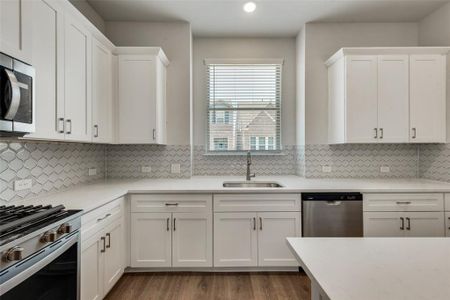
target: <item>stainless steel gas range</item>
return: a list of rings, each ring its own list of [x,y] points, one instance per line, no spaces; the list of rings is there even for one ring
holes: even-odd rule
[[[32,300],[36,299],[57,300],[79,300],[80,255],[80,244],[81,210],[65,210],[64,206],[43,206],[0,206],[0,299],[5,300]]]

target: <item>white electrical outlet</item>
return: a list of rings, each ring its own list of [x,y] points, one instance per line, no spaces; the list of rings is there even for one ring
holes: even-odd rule
[[[19,191],[27,189],[31,189],[32,187],[32,179],[26,179],[22,180],[18,180],[14,181],[14,189],[15,191]]]
[[[142,166],[141,168],[141,172],[144,173],[151,173],[151,166]]]
[[[89,168],[88,171],[88,176],[93,176],[97,175],[97,169],[95,168]]]
[[[390,167],[388,166],[381,166],[380,168],[380,172],[383,173],[389,173],[390,171]]]
[[[328,165],[323,165],[322,168],[322,172],[327,173],[331,173],[332,171],[332,167]]]
[[[179,174],[181,173],[181,169],[180,164],[171,164],[171,173],[175,174]]]

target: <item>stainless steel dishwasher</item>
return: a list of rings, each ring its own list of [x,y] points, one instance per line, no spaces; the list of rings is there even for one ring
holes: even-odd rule
[[[302,207],[303,237],[363,237],[363,213],[362,200],[363,198],[361,193],[302,193]]]

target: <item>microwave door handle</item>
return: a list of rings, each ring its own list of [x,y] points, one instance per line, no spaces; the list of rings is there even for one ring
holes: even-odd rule
[[[16,115],[20,105],[21,94],[20,90],[20,86],[14,73],[9,70],[5,69],[11,88],[11,97],[12,95],[11,103],[4,117],[4,119],[9,120],[13,120]]]

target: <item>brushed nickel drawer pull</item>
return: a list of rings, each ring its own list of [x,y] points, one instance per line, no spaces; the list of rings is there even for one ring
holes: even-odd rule
[[[165,203],[165,206],[177,206],[180,204],[178,203]]]
[[[108,239],[108,245],[107,243],[106,248],[110,248],[111,246],[111,237],[110,233],[107,233],[106,236]]]
[[[405,229],[404,224],[404,218],[402,217],[400,217],[401,223],[400,230],[404,230]]]
[[[166,230],[169,231],[170,231],[170,226],[169,228],[170,224],[169,226],[170,218],[167,218],[166,223]]]
[[[396,204],[399,205],[407,205],[411,204],[411,201],[397,201]]]
[[[106,241],[105,237],[101,237],[101,239],[103,243],[103,249],[101,249],[101,253],[105,253],[106,249]]]
[[[407,225],[406,230],[411,230],[411,221],[409,217],[406,217]]]

